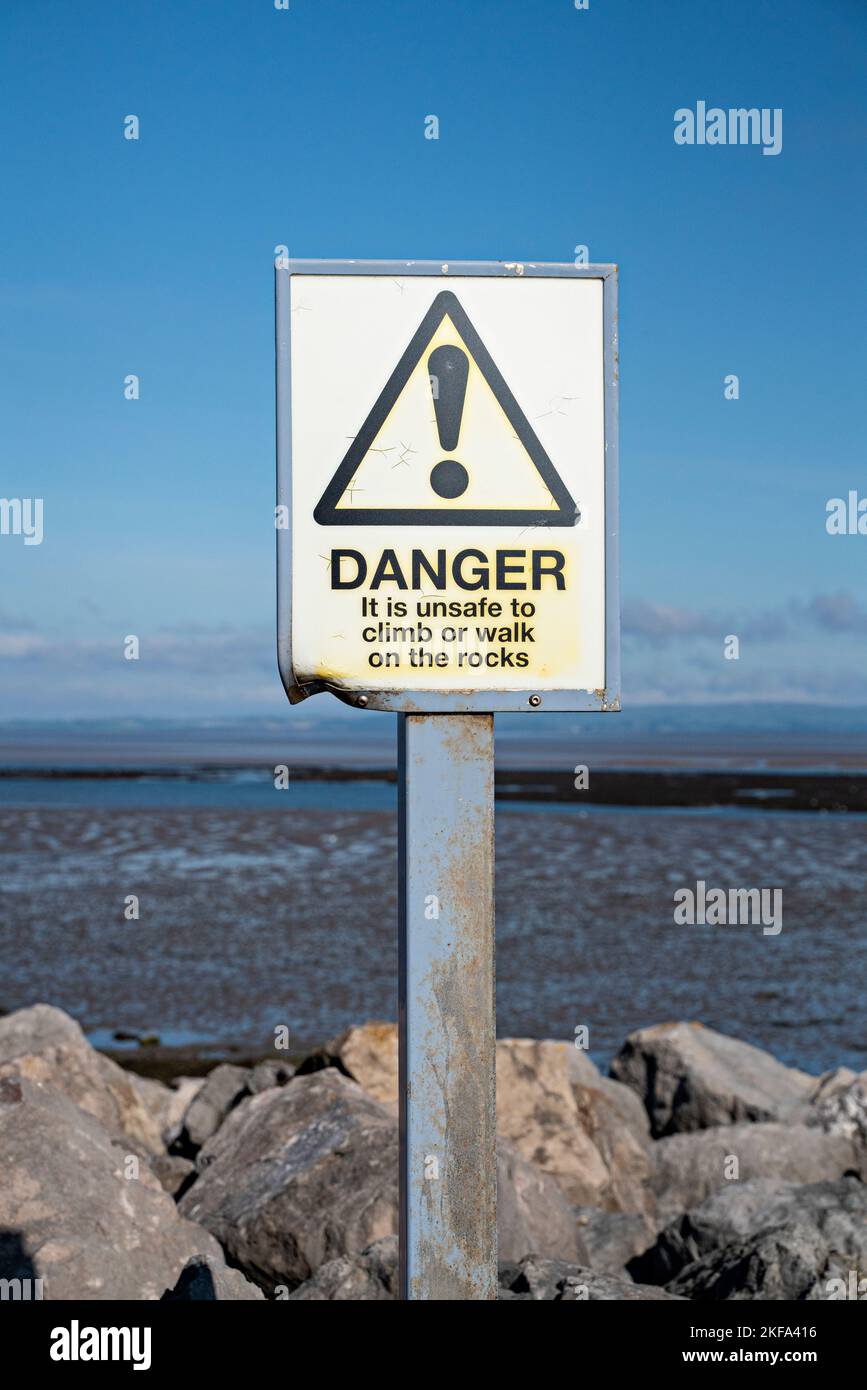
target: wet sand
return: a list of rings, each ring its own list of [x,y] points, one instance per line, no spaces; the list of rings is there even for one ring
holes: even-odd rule
[[[0,807],[0,1004],[7,1010],[44,999],[76,1015],[97,1044],[110,1047],[115,1029],[154,1035],[173,1047],[267,1050],[275,1026],[289,1025],[293,1051],[303,1052],[348,1025],[371,1017],[396,1018],[396,824],[391,810],[171,808]],[[867,962],[864,891],[867,875],[867,820],[859,816],[723,811],[649,811],[508,802],[497,812],[497,930],[498,1024],[500,1035],[571,1038],[577,1024],[588,1024],[594,1059],[605,1063],[631,1029],[664,1019],[694,1018],[768,1048],[787,1062],[817,1072],[843,1062],[862,1070],[867,1064],[863,993]],[[673,892],[700,879],[719,887],[781,887],[784,925],[779,936],[764,935],[760,926],[675,926]],[[124,921],[124,899],[139,896],[141,919]]]

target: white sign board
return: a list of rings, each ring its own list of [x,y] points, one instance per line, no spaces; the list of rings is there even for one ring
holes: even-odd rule
[[[278,262],[278,558],[280,667],[291,699],[324,689],[370,708],[410,710],[609,709],[618,708],[616,546],[616,281],[613,267]]]

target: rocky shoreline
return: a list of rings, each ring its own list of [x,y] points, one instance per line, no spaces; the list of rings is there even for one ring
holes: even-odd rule
[[[92,1048],[73,1019],[52,1006],[39,1005],[0,1017],[0,1279],[38,1280],[47,1299],[388,1301],[397,1295],[397,1040],[394,1025],[369,1022],[292,1064],[283,1054],[245,1065],[218,1063],[204,1076],[173,1076],[171,1084],[138,1074]],[[630,1034],[604,1077],[585,1053],[566,1043],[508,1038],[497,1047],[498,1187],[501,1298],[523,1300],[815,1300],[867,1296],[867,1074],[840,1068],[817,1077],[783,1065],[764,1051],[691,1022],[658,1024]]]

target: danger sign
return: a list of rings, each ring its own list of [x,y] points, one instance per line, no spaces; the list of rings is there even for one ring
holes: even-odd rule
[[[281,672],[291,700],[325,689],[364,707],[404,710],[609,709],[618,707],[615,274],[612,267],[323,263],[293,262],[278,266],[278,638]]]
[[[358,433],[313,515],[322,524],[360,524],[491,525],[517,523],[573,526],[577,518],[576,506],[535,432],[453,291],[439,292]],[[402,439],[414,439],[420,447],[410,454]],[[496,450],[496,468],[483,466]]]

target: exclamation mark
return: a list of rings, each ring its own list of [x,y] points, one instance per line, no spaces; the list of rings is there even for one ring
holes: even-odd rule
[[[428,359],[429,379],[437,384],[434,393],[434,406],[440,446],[446,452],[453,452],[458,446],[468,375],[468,356],[460,347],[443,344],[432,351]],[[466,491],[469,481],[467,470],[454,458],[439,461],[432,470],[430,477],[431,486],[436,494],[448,500],[458,497]]]

